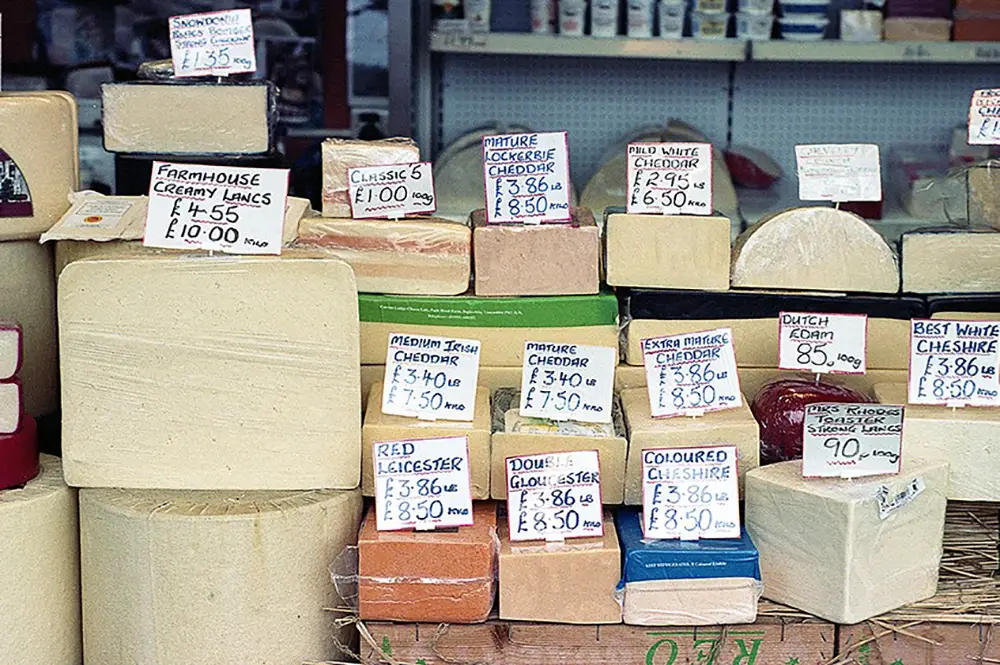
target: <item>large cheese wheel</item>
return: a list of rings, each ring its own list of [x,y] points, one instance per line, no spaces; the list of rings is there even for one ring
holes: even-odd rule
[[[828,291],[894,293],[899,290],[899,270],[895,254],[880,234],[861,218],[851,213],[825,207],[807,207],[787,210],[762,219],[738,237],[732,252],[732,286],[740,287]]]
[[[22,488],[0,491],[0,578],[0,661],[5,665],[79,665],[81,661],[81,645],[78,524],[76,491],[66,486],[62,476],[61,461],[56,457],[42,455],[40,474]]]
[[[323,609],[340,606],[327,569],[346,546],[356,544],[362,506],[361,491],[249,492],[244,493],[140,491],[97,489],[80,491],[80,519],[84,638],[86,663],[96,665],[297,665],[303,662],[341,660],[334,639],[348,639],[333,628],[334,615]]]

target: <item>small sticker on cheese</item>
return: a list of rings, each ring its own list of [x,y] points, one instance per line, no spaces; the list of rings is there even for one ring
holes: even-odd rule
[[[905,489],[897,493],[891,493],[888,487],[884,485],[880,487],[876,496],[878,503],[879,513],[880,519],[885,520],[894,512],[900,509],[910,503],[925,490],[926,487],[922,477],[916,477],[907,485]]]

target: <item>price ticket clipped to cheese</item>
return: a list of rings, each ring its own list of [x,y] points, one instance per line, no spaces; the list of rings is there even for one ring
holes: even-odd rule
[[[389,442],[374,442],[373,457],[376,499],[376,525],[378,531],[419,530],[467,526],[473,523],[468,442],[466,437],[439,438]]]
[[[613,348],[570,344],[559,344],[527,341],[525,345],[519,411],[520,415],[555,420],[573,420],[586,422],[609,423],[611,418],[615,366],[618,350]]]
[[[506,458],[507,506],[510,541],[546,540],[557,541],[577,537],[598,537],[603,535],[603,511],[600,485],[599,454],[596,450],[539,454]]]
[[[699,416],[707,412],[741,407],[742,403],[731,329],[721,329],[647,339],[641,341],[652,417]]]
[[[154,162],[152,168],[144,241],[145,246],[173,249],[198,249],[237,254],[280,254],[289,176],[288,170]]]
[[[567,132],[555,132],[489,136],[483,137],[483,157],[486,188],[486,215],[488,223],[514,223],[535,224],[570,220],[570,187]]]
[[[815,403],[806,406],[803,427],[803,477],[834,477],[849,478],[898,473],[900,469],[904,406],[858,403]]]
[[[642,452],[643,532],[646,539],[670,539],[693,540],[705,538],[740,538],[737,449],[734,445],[667,449],[647,449]]]
[[[970,107],[968,127],[968,144],[973,145],[995,145],[1000,144],[1000,89],[986,89],[974,91]]]
[[[411,215],[433,213],[436,209],[436,199],[433,181],[432,165],[428,161],[419,163],[348,168],[349,197],[353,219],[396,219]]]
[[[814,145],[797,145],[795,149],[799,186],[799,198],[804,201],[852,202],[857,201],[882,201],[882,196],[879,147],[873,144],[818,144]]]
[[[473,421],[481,345],[479,341],[409,334],[391,333],[389,337],[382,405],[382,413],[431,420]]]
[[[686,215],[713,215],[712,186],[712,146],[706,143],[648,143],[640,142],[628,145],[627,160],[627,179],[628,185],[627,212],[631,214]]]
[[[1000,342],[1000,322],[913,319],[911,324],[908,400],[911,404],[942,405],[956,407],[971,406],[1000,407],[1000,381],[998,377],[998,346]]]
[[[831,314],[792,312],[780,312],[779,317],[779,369],[804,370],[820,374],[866,374],[867,316],[858,314]]]
[[[252,73],[256,71],[256,57],[251,9],[236,9],[216,12],[175,16],[168,19],[169,37],[175,77],[223,76],[241,73]]]

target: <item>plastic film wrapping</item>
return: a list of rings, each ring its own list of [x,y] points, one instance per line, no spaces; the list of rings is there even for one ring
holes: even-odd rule
[[[348,169],[362,167],[414,163],[420,160],[419,146],[411,139],[395,137],[387,139],[368,141],[349,139],[326,139],[322,145],[323,178],[322,197],[322,213],[323,217],[350,218],[352,213],[349,201]]]

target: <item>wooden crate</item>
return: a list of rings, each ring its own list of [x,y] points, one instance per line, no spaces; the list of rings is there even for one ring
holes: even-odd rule
[[[838,663],[861,665],[987,665],[1000,662],[1000,625],[960,623],[884,621],[840,627],[839,634]]]
[[[506,643],[506,626],[503,622],[492,621],[473,625],[364,622],[363,627],[367,629],[373,639],[374,644],[362,637],[359,651],[361,663],[365,665],[376,665],[384,663],[404,663],[410,665],[454,665],[458,663],[473,663],[485,665],[503,664],[503,649]]]

